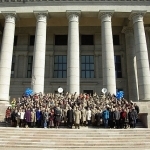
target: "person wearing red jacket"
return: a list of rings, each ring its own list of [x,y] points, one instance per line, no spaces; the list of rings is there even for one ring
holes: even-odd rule
[[[120,112],[120,116],[121,128],[127,128],[127,123],[126,125],[127,117],[127,113],[125,109],[122,109],[121,114]]]

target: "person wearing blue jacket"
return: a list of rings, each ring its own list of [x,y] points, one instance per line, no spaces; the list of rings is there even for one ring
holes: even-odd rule
[[[104,125],[105,129],[106,128],[108,127],[109,113],[109,109],[107,108],[106,107],[102,114]]]
[[[41,126],[41,121],[42,113],[39,107],[38,110],[36,112],[36,119],[37,127],[40,128]]]

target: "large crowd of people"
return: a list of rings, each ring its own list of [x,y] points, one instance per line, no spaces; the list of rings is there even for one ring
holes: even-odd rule
[[[132,102],[132,100],[129,101],[123,98],[118,100],[115,95],[111,95],[110,93],[98,95],[96,93],[91,96],[90,94],[82,93],[80,95],[67,93],[65,94],[58,94],[50,93],[46,95],[42,95],[42,93],[36,93],[35,95],[29,96],[22,95],[22,97],[17,99],[14,98],[11,102],[11,106],[7,108],[6,113],[6,126],[10,121],[11,126],[15,127],[38,128],[58,128],[61,126],[69,128],[74,128],[78,129],[82,126],[87,126],[91,127],[91,126],[99,128],[135,128],[138,120],[139,108],[136,103]]]

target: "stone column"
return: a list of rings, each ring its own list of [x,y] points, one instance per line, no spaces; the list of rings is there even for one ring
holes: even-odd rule
[[[145,30],[146,38],[147,48],[149,61],[149,66],[150,64],[150,33],[149,35],[150,31],[150,28],[148,27],[146,27]]]
[[[35,39],[34,50],[33,57],[32,80],[34,80],[34,84],[32,84],[33,91],[37,93],[41,92],[44,93],[44,82],[45,66],[45,61],[46,45],[46,32],[47,20],[47,16],[48,12],[44,11],[46,12],[42,11],[44,12],[34,12],[37,20],[36,27]]]
[[[68,11],[67,12],[67,16],[69,21],[68,34],[68,42],[67,59],[67,91],[73,94],[74,94],[76,91],[78,95],[80,92],[80,69],[79,52],[79,17],[81,12],[79,11],[74,12]]]
[[[99,17],[101,20],[101,26],[102,48],[102,59],[103,77],[103,87],[106,88],[107,88],[108,92],[110,92],[112,94],[116,94],[116,81],[115,70],[114,53],[113,42],[112,33],[112,29],[111,18],[113,14],[113,11],[100,11],[99,13]]]
[[[17,53],[15,56],[15,65],[14,74],[14,78],[17,78],[18,76],[18,57],[19,57]]]
[[[3,35],[1,50],[0,67],[0,101],[8,101],[9,99],[10,80],[11,72],[11,68],[13,52],[14,35],[15,29],[15,24],[16,16],[15,12],[1,12],[4,14],[5,18],[5,23]]]
[[[133,21],[134,29],[134,34],[135,44],[136,54],[137,68],[138,80],[139,96],[139,100],[150,100],[150,73],[149,66],[148,55],[146,42],[144,26],[143,21],[143,15],[146,13],[144,12],[138,11],[140,12],[135,12],[133,11],[130,17]]]
[[[124,34],[125,32],[126,47],[126,51],[127,65],[127,69],[128,81],[128,85],[129,99],[134,101],[138,101],[139,100],[138,93],[138,84],[137,77],[136,60],[135,53],[134,38],[133,29],[130,27],[124,27],[122,31]]]

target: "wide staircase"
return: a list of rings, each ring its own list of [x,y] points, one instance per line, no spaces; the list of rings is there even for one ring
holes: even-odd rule
[[[150,129],[143,128],[129,129],[97,129],[91,128],[71,129],[66,129],[62,128],[58,129],[54,129],[32,128],[16,128],[4,127],[0,127],[0,150],[55,150],[128,150],[150,150]]]

